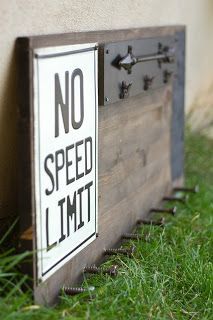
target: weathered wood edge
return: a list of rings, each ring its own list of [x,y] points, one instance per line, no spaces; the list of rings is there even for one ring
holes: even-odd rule
[[[174,184],[177,184],[182,176],[182,182],[183,184],[184,168],[184,121],[185,97],[185,49],[186,33],[185,29],[176,32],[177,50],[176,57],[177,55],[177,69],[176,76],[173,83],[173,111],[172,115],[171,136],[171,161],[172,179]]]
[[[28,263],[23,265],[23,270],[35,279],[36,273],[35,275],[36,255],[35,250],[36,246],[34,234],[35,234],[35,210],[34,187],[34,164],[33,160],[34,140],[33,115],[33,99],[32,76],[33,72],[32,67],[32,52],[30,49],[30,40],[27,38],[20,38],[16,43],[18,74],[18,157],[19,161],[18,180],[18,203],[20,240],[18,245],[21,252],[28,250],[33,253],[33,264]]]
[[[174,33],[184,31],[186,26],[182,25],[172,25],[170,26],[151,27],[141,28],[124,29],[110,30],[92,31],[86,32],[78,32],[58,34],[54,34],[34,36],[23,37],[29,39],[29,48],[33,49],[41,47],[55,46],[57,45],[76,44],[81,43],[86,41],[91,42],[107,43],[108,42],[122,41],[132,39],[139,39],[147,37],[154,37],[166,35],[174,35]]]

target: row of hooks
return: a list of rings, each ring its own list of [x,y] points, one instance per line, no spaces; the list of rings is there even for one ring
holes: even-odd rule
[[[112,265],[106,269],[94,265],[92,266],[86,267],[82,270],[84,274],[106,274],[112,277],[116,277],[118,274],[118,265]],[[105,255],[124,255],[130,258],[134,255],[136,248],[137,247],[133,245],[127,248],[119,247],[121,248],[113,248],[105,249],[104,252]],[[72,296],[81,293],[85,292],[94,291],[96,288],[91,286],[87,288],[79,287],[71,287],[63,286],[62,291],[64,294]],[[156,220],[149,220],[139,219],[137,222],[138,225],[150,225],[160,227],[164,227],[166,223],[165,222],[165,218],[161,217],[160,219]],[[124,240],[138,240],[149,241],[150,234],[141,235],[136,233],[124,233],[121,238]],[[175,206],[170,208],[151,208],[149,213],[163,213],[170,214],[174,217],[177,211],[177,207]],[[185,204],[188,199],[188,195],[178,196],[173,195],[171,196],[167,196],[163,198],[163,201],[175,201],[180,202]],[[173,189],[174,193],[178,192],[195,193],[199,192],[199,186],[192,187],[194,188],[178,187]]]
[[[131,87],[132,87],[133,82],[131,82],[127,83],[126,81],[122,81],[120,88],[121,92],[120,93],[120,99],[125,99],[129,97]],[[156,77],[157,76],[151,76],[146,74],[143,78],[143,90],[146,91],[150,89],[151,88]],[[166,69],[163,72],[162,79],[164,84],[167,84],[170,80],[172,76],[173,72]],[[108,101],[107,99],[106,101]]]

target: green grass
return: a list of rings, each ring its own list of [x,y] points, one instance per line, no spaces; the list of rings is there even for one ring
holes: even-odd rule
[[[186,185],[191,186],[199,183],[200,191],[197,195],[191,195],[186,205],[178,203],[178,213],[176,217],[166,217],[168,223],[165,229],[147,226],[137,230],[142,234],[148,230],[151,235],[151,241],[147,243],[140,241],[136,242],[137,250],[133,259],[123,258],[111,258],[106,264],[116,263],[120,265],[118,277],[114,279],[104,275],[100,276],[90,276],[85,279],[84,286],[95,286],[95,300],[87,294],[70,297],[62,296],[59,304],[53,308],[33,307],[30,292],[23,293],[21,289],[22,283],[25,279],[17,271],[16,265],[12,265],[12,261],[18,264],[20,257],[11,260],[11,255],[0,255],[0,310],[0,319],[8,320],[17,319],[108,319],[213,319],[213,237],[212,232],[213,228],[213,142],[197,134],[188,133],[186,139]]]

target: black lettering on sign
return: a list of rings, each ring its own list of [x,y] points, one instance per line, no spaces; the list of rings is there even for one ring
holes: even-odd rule
[[[76,154],[76,180],[77,180],[84,176],[84,172],[80,173],[79,172],[79,163],[82,159],[82,156],[79,156],[78,150],[79,146],[83,144],[83,140],[79,140],[81,141],[76,142],[75,148]]]
[[[71,78],[71,121],[73,129],[79,129],[83,123],[84,117],[84,93],[83,74],[81,69],[78,68],[73,71]],[[69,133],[69,77],[69,73],[67,70],[65,73],[65,102],[63,98],[59,76],[58,72],[55,75],[55,137],[59,137],[59,107],[60,107],[65,133]],[[80,117],[79,121],[76,120],[76,116],[75,95],[75,81],[76,77],[79,77],[80,89],[80,93],[79,97],[80,101]]]
[[[75,233],[77,228],[76,221],[76,192],[75,190],[72,203],[71,203],[69,195],[68,197],[67,195],[67,238],[70,234],[70,224],[69,219],[71,218],[72,221],[74,215],[74,231]]]
[[[90,220],[90,188],[93,184],[93,181],[91,181],[91,182],[85,185],[85,191],[87,188],[88,194],[88,223]]]
[[[69,160],[69,151],[73,149],[74,148],[74,144],[71,145],[66,147],[66,184],[68,185],[75,181],[75,177],[70,178],[69,175],[69,167],[71,167],[73,163],[73,161],[71,160]]]
[[[59,107],[60,105],[62,115],[63,123],[65,131],[65,133],[68,133],[69,131],[69,73],[67,70],[65,73],[65,103],[64,103],[62,95],[60,82],[58,73],[55,74],[55,137],[58,137],[59,135]]]
[[[56,190],[60,189],[59,188],[59,171],[63,168],[65,163],[64,158],[64,151],[65,150],[61,149],[57,151],[56,150],[55,157],[55,163],[56,179]],[[61,164],[59,164],[59,157],[61,154]]]
[[[63,224],[63,207],[65,200],[65,198],[64,198],[59,201],[58,202],[59,207],[60,205],[60,209],[61,223],[61,236],[59,240],[59,243],[63,241],[66,237],[65,233],[64,235]]]
[[[91,188],[93,185],[93,181],[90,181],[89,183],[75,191],[72,196],[68,195],[58,201],[58,206],[59,214],[56,222],[55,218],[49,222],[49,208],[46,209],[46,246],[48,251],[56,246],[57,244],[62,242],[74,232],[83,227],[85,223],[83,219],[83,206],[82,208],[83,202],[83,194],[87,195],[88,206],[87,207],[87,219],[89,224],[91,217],[91,207],[90,209],[91,203],[90,199],[91,193]],[[60,227],[60,234],[58,240],[50,244],[49,235],[50,226],[55,223]],[[64,221],[68,225],[65,227],[66,231],[64,229]],[[78,200],[78,206],[76,205]],[[80,223],[77,225],[77,221]]]
[[[79,69],[75,69],[72,74],[71,85],[72,98],[71,109],[71,113],[72,125],[73,129],[79,129],[81,126],[83,122],[84,116],[84,100],[83,89],[83,75],[82,70],[78,68]],[[79,76],[80,78],[80,118],[79,122],[76,121],[75,114],[75,80],[76,76]]]
[[[55,242],[51,244],[50,245],[49,238],[49,208],[47,208],[46,211],[46,245],[47,251],[48,251],[54,247],[55,245],[56,247],[57,242]]]
[[[85,175],[89,174],[91,172],[92,168],[92,139],[93,138],[89,137],[85,139]],[[91,145],[89,146],[90,154],[90,167],[88,167],[88,145]]]
[[[47,155],[44,160],[44,170],[48,177],[50,183],[45,189],[45,194],[48,196],[52,194],[54,190],[58,191],[61,187],[63,182],[68,185],[88,174],[92,171],[93,167],[93,151],[92,138],[88,137],[84,140],[80,140],[75,143],[68,146],[64,149],[58,149],[55,153]],[[63,181],[63,175],[65,181]]]
[[[50,179],[52,186],[52,188],[50,190],[46,189],[45,190],[46,195],[50,195],[54,190],[54,179],[53,175],[49,169],[47,163],[49,159],[52,163],[54,162],[54,158],[52,154],[48,154],[50,155],[46,156],[44,163],[44,168],[46,172]]]
[[[79,214],[80,222],[78,226],[78,230],[79,229],[84,226],[84,221],[82,221],[82,193],[84,189],[84,187],[83,187],[79,189],[78,188],[79,200]]]

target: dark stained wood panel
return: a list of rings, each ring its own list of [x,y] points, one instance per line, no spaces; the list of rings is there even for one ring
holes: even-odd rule
[[[138,218],[147,216],[150,208],[158,204],[166,193],[169,193],[172,187],[171,156],[171,121],[173,114],[173,88],[170,84],[158,90],[151,90],[146,94],[142,94],[108,106],[99,106],[99,148],[98,152],[99,172],[99,235],[97,239],[67,263],[41,285],[34,284],[35,299],[37,303],[44,303],[51,304],[55,302],[62,285],[77,285],[82,279],[82,271],[85,266],[99,262],[104,258],[103,249],[117,245],[121,238],[122,233],[131,231]],[[184,27],[180,26],[168,27],[78,33],[32,37],[18,40],[20,68],[20,104],[19,108],[20,152],[20,208],[21,232],[31,227],[35,234],[35,200],[33,195],[34,185],[33,171],[31,167],[33,160],[33,153],[32,138],[33,133],[32,102],[33,92],[30,84],[33,76],[31,62],[33,49],[41,47],[88,42],[99,42],[103,43],[157,36],[174,35],[178,32],[184,32]],[[25,241],[22,246],[36,249],[36,238],[31,241]],[[36,268],[36,262],[34,258],[34,276]]]

